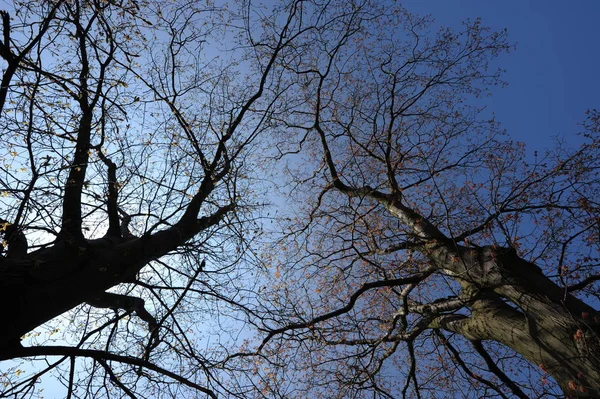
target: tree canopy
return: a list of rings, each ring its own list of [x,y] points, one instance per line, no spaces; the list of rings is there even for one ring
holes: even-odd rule
[[[583,145],[573,151],[564,145],[528,161],[522,144],[511,140],[478,101],[503,82],[493,60],[512,48],[505,31],[491,31],[480,20],[466,21],[460,30],[435,29],[430,18],[412,14],[396,2],[296,0],[266,5],[249,1],[57,0],[38,2],[16,2],[2,13],[0,56],[4,62],[0,95],[0,224],[4,248],[0,262],[0,293],[4,322],[0,331],[1,397],[40,397],[47,383],[62,384],[65,397],[269,397],[488,398],[597,397],[600,393],[599,234],[598,113],[590,110],[582,128]]]

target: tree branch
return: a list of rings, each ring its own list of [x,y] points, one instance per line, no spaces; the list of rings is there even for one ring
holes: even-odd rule
[[[511,390],[513,394],[522,399],[529,399],[529,398],[514,381],[507,376],[497,365],[483,346],[482,341],[476,340],[472,340],[471,343],[474,348],[483,359],[488,367],[489,370],[494,374]]]
[[[202,392],[212,398],[217,398],[216,394],[211,390],[195,383],[190,380],[152,363],[134,357],[118,355],[99,350],[83,349],[61,346],[40,346],[36,347],[22,347],[0,352],[0,360],[5,360],[20,357],[55,356],[67,356],[88,357],[96,360],[113,361],[140,367],[153,371],[168,377],[184,385]]]
[[[88,300],[87,303],[93,307],[102,308],[109,308],[114,310],[121,309],[131,312],[134,311],[138,317],[148,323],[150,332],[152,332],[158,327],[158,323],[154,316],[151,315],[145,308],[145,301],[140,298],[131,296],[105,292],[105,293]]]
[[[366,292],[372,289],[384,287],[403,286],[401,285],[413,284],[421,281],[431,274],[431,272],[421,273],[409,277],[387,280],[383,280],[365,283],[356,291],[350,296],[348,303],[344,306],[335,310],[312,319],[306,322],[295,323],[289,324],[283,327],[269,331],[268,335],[264,338],[257,351],[260,352],[265,345],[276,335],[292,330],[309,328],[320,322],[331,319],[351,311],[359,298]]]

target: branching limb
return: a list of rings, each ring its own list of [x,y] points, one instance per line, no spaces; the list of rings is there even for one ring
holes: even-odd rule
[[[216,394],[211,390],[195,383],[189,379],[149,362],[134,357],[118,355],[101,350],[81,349],[72,347],[60,346],[33,346],[35,347],[16,348],[9,352],[5,352],[1,354],[0,360],[19,357],[57,356],[63,356],[88,357],[96,360],[101,359],[105,361],[113,361],[134,366],[139,366],[163,375],[191,388],[195,389],[203,393],[212,398],[217,398]]]
[[[148,323],[150,331],[154,331],[158,327],[158,323],[154,317],[145,308],[145,301],[141,298],[125,295],[110,293],[105,293],[86,302],[90,305],[99,308],[122,309],[126,311],[133,312],[144,321]]]
[[[86,29],[78,18],[73,21],[76,28],[76,37],[79,43],[80,70],[79,75],[79,94],[77,100],[80,112],[75,150],[64,189],[63,202],[63,211],[61,231],[59,237],[69,242],[76,242],[83,241],[82,224],[82,192],[88,165],[93,116],[94,110],[89,97],[90,88],[88,80],[90,76],[90,60],[88,56],[87,39],[85,33]]]
[[[507,397],[502,391],[498,385],[476,373],[470,369],[461,356],[460,351],[452,345],[448,339],[444,336],[440,330],[434,330],[434,332],[438,337],[442,343],[450,353],[456,364],[465,372],[468,377],[472,378],[494,390],[496,392],[503,398],[507,399]],[[518,397],[522,398],[521,396]]]
[[[360,297],[366,292],[372,289],[384,287],[388,287],[399,286],[416,283],[426,278],[432,272],[416,274],[410,277],[386,280],[381,280],[363,284],[350,298],[347,304],[340,308],[320,316],[314,318],[306,322],[292,323],[277,329],[271,330],[267,336],[262,342],[258,349],[258,352],[276,335],[284,333],[288,331],[309,328],[316,324],[336,317],[351,311]]]
[[[429,328],[442,329],[459,334],[470,340],[481,340],[490,339],[502,341],[511,335],[516,336],[523,342],[532,340],[528,333],[528,327],[526,317],[522,313],[506,304],[503,300],[489,293],[486,297],[475,300],[471,308],[472,312],[470,316],[458,314],[446,314],[438,316],[430,323]]]
[[[10,17],[7,11],[1,11],[3,27],[3,40],[0,44],[0,55],[8,64],[2,76],[0,87],[0,112],[2,111],[5,104],[10,83],[20,64],[28,53],[38,44],[50,26],[50,22],[54,19],[55,12],[64,1],[57,1],[41,24],[39,31],[26,47],[17,54],[14,54],[10,47]]]
[[[419,399],[421,398],[417,374],[416,372],[417,368],[417,361],[415,356],[414,345],[414,340],[407,340],[407,348],[409,353],[410,361],[410,365],[408,375],[404,386],[402,391],[403,395],[403,399],[407,397],[407,393],[410,386],[410,382],[412,381],[414,385],[414,389],[415,393]]]
[[[571,292],[580,290],[586,287],[596,281],[600,280],[600,275],[590,275],[592,276],[588,276],[579,282],[568,286],[569,287],[566,287],[567,292]]]
[[[124,385],[114,373],[112,369],[108,363],[103,359],[97,359],[98,363],[102,366],[109,375],[110,379],[110,381],[116,385],[127,394],[127,396],[133,399],[137,398],[139,396],[137,396],[129,389]]]

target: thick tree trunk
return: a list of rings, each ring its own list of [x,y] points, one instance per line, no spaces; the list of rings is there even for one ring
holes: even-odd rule
[[[534,265],[518,257],[514,251],[492,247],[468,249],[442,243],[428,245],[425,252],[437,265],[462,283],[465,297],[473,299],[470,317],[451,315],[443,316],[433,323],[432,327],[442,328],[458,333],[471,340],[494,340],[511,348],[542,369],[555,379],[568,397],[577,398],[600,398],[600,313],[568,293],[549,279]]]
[[[137,256],[135,260],[124,253],[128,243],[123,239],[106,239],[87,241],[78,246],[71,246],[62,241],[49,248],[30,253],[19,259],[5,258],[1,264],[2,284],[0,308],[6,321],[0,335],[4,346],[16,345],[22,336],[34,328],[97,295],[117,284],[126,280],[127,276],[133,276],[149,259]]]
[[[29,253],[20,253],[18,257],[10,257],[0,258],[0,309],[6,322],[0,332],[0,359],[5,358],[2,354],[4,348],[9,349],[19,345],[20,338],[32,329],[80,304],[96,298],[108,289],[121,283],[131,281],[141,269],[151,261],[164,255],[186,242],[200,232],[218,224],[233,207],[232,203],[216,210],[213,214],[196,219],[196,215],[204,197],[215,185],[211,182],[209,187],[204,183],[196,197],[191,201],[185,214],[178,223],[164,230],[137,238],[132,236],[124,237],[107,236],[101,239],[73,241],[59,240],[52,246]]]
[[[20,337],[45,322],[101,294],[109,288],[132,279],[142,267],[152,260],[165,254],[188,239],[192,232],[180,226],[175,226],[164,231],[140,238],[123,238],[111,237],[84,241],[78,245],[72,245],[60,240],[51,247],[26,254],[18,258],[4,258],[0,264],[0,311],[3,315],[5,322],[0,333],[0,353],[3,347],[19,346]]]

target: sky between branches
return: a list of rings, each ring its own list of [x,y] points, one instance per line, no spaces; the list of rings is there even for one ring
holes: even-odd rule
[[[471,0],[407,0],[402,2],[409,11],[422,14],[431,14],[438,24],[456,27],[467,18],[481,18],[483,25],[496,29],[508,29],[509,40],[516,44],[516,49],[497,60],[497,66],[506,70],[503,79],[509,83],[508,87],[494,90],[493,96],[485,101],[489,111],[494,113],[513,139],[527,143],[527,155],[532,156],[534,151],[542,151],[554,145],[553,137],[565,138],[569,146],[575,147],[579,141],[573,134],[582,130],[576,124],[583,122],[586,109],[600,108],[600,78],[598,74],[600,63],[599,41],[600,35],[600,2],[593,0],[562,1],[558,0],[507,0],[503,1]]]
[[[574,133],[580,130],[576,125],[584,120],[586,108],[600,108],[600,92],[598,40],[600,36],[600,26],[597,22],[600,15],[600,0],[576,0],[568,2],[556,0],[405,0],[404,4],[410,12],[431,14],[437,24],[457,27],[467,18],[481,17],[483,25],[498,29],[507,28],[510,40],[516,43],[516,49],[506,56],[501,56],[496,65],[507,70],[503,78],[510,86],[495,91],[493,96],[484,100],[489,112],[493,112],[513,139],[526,142],[528,156],[532,156],[534,151],[542,151],[553,146],[553,136],[564,137],[569,145],[575,147],[578,141]],[[47,386],[47,393],[52,397],[54,391],[52,386]]]

